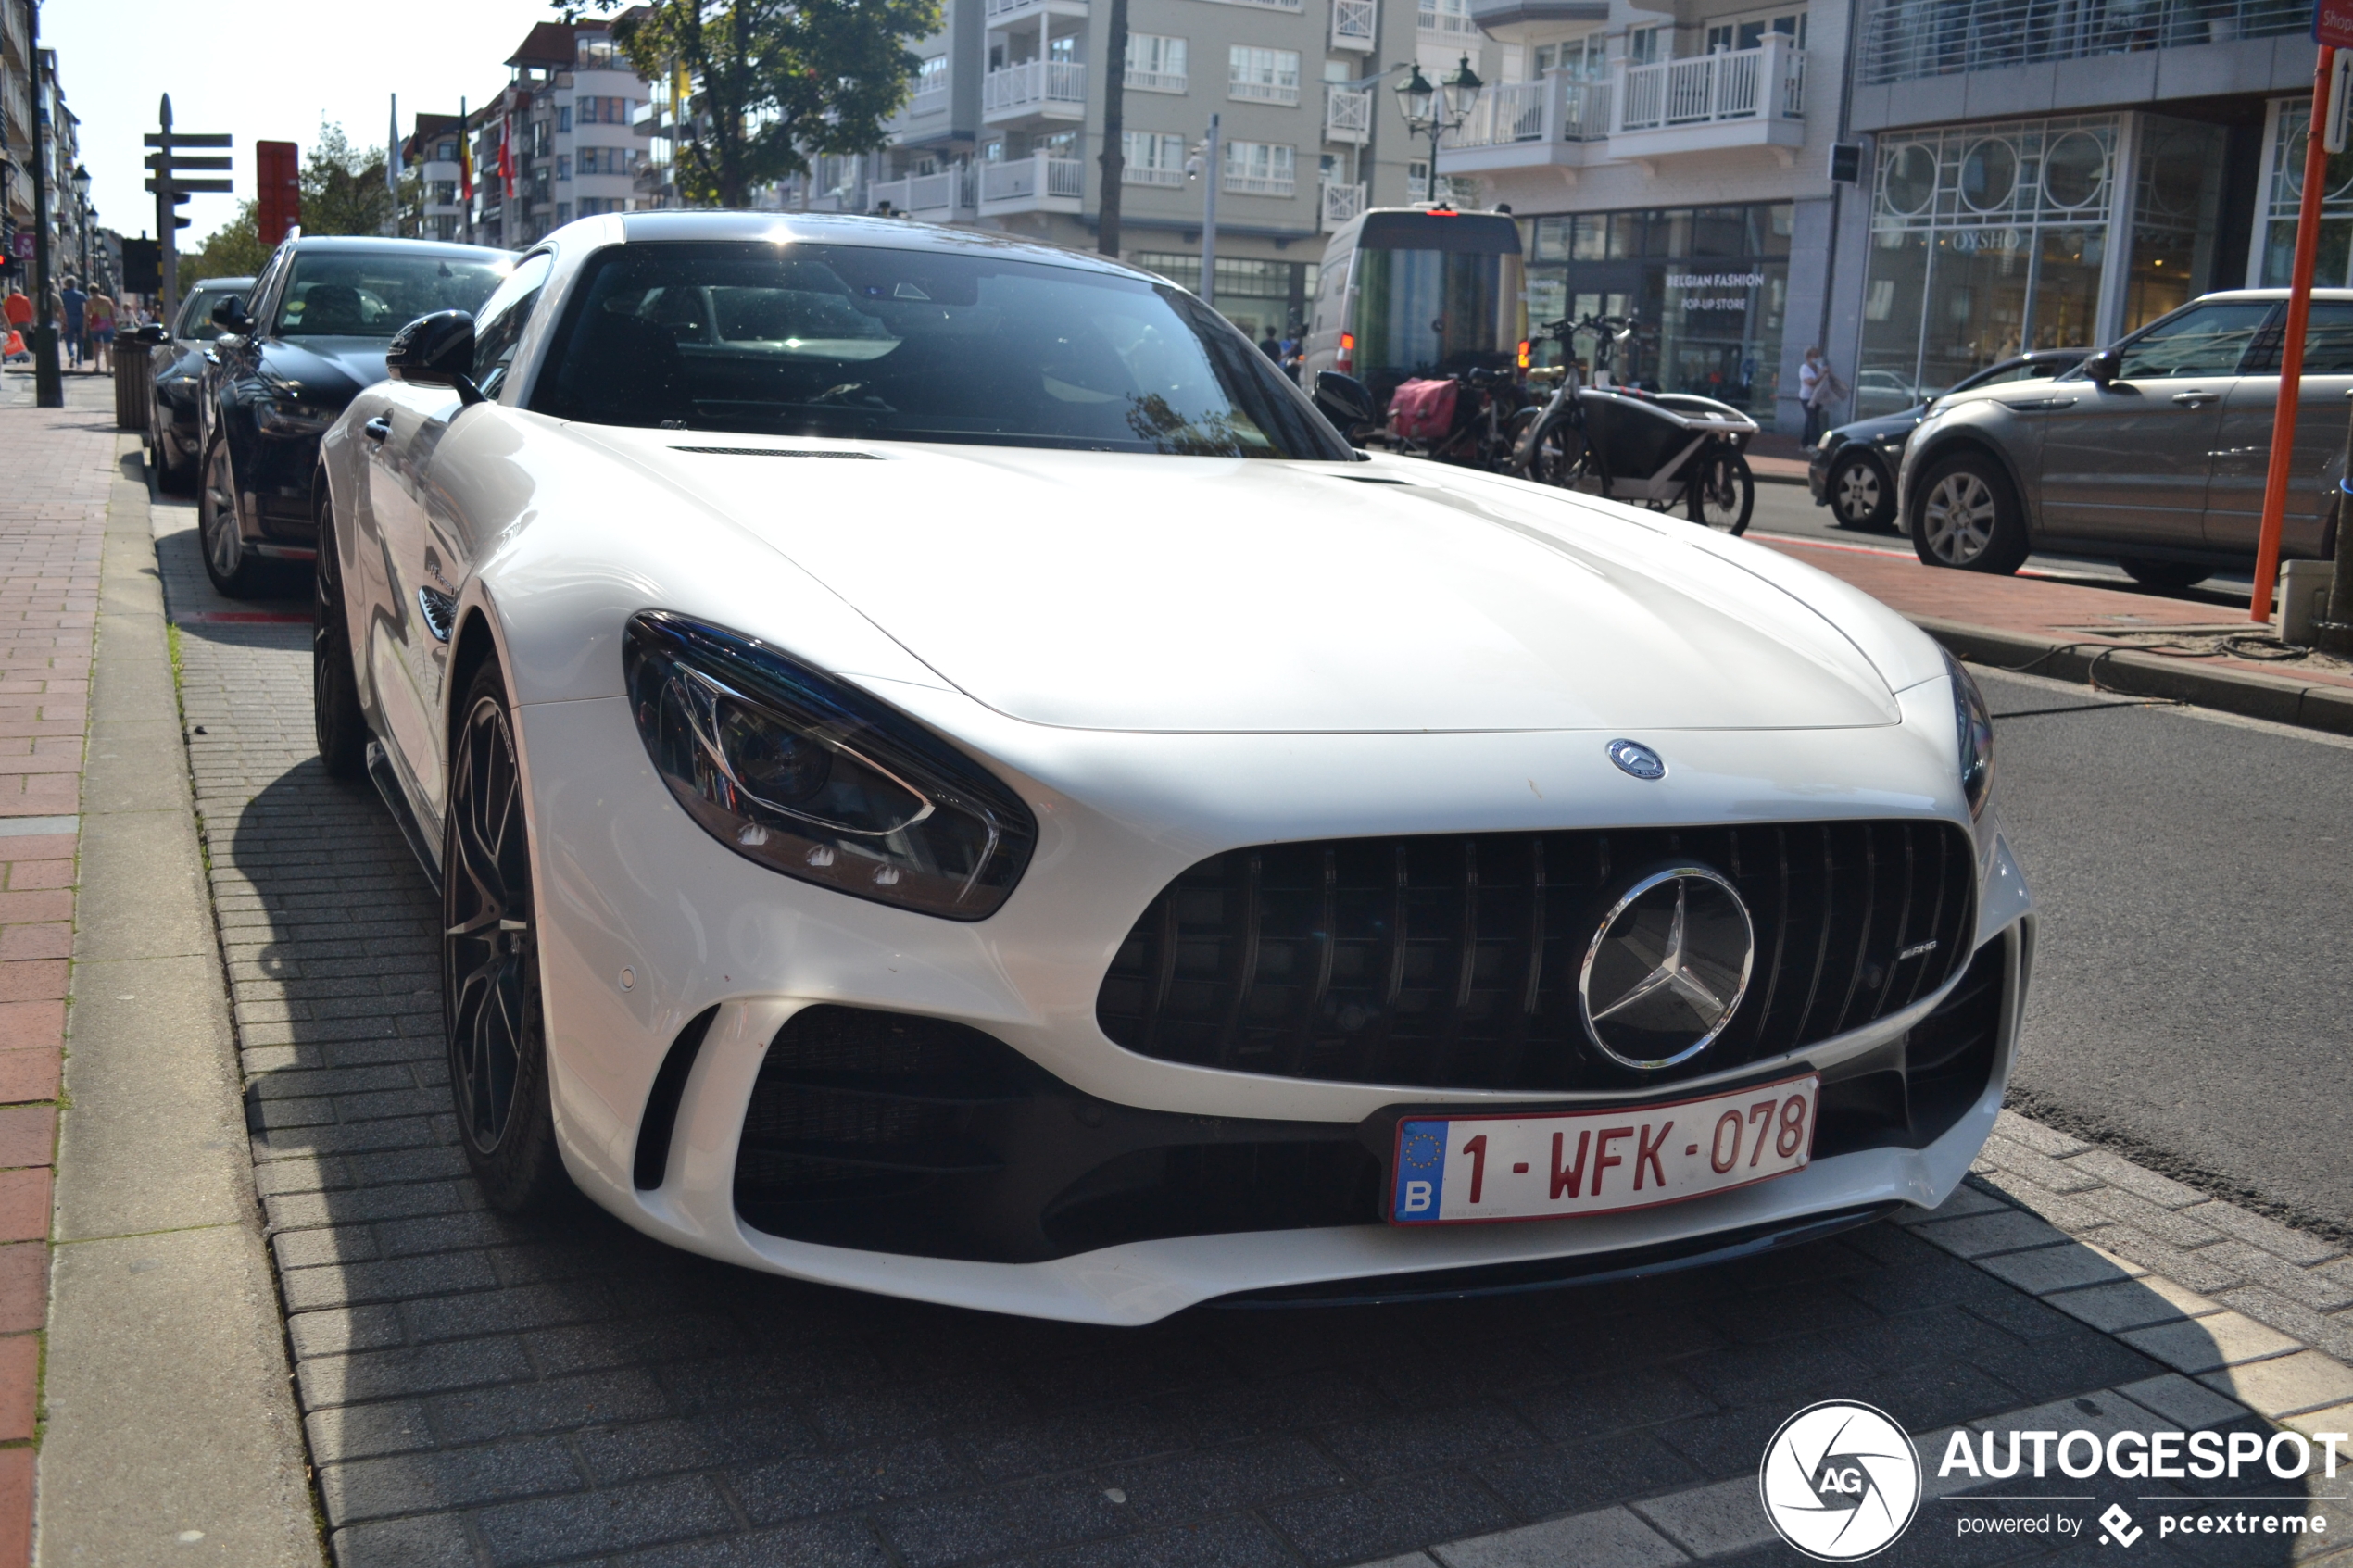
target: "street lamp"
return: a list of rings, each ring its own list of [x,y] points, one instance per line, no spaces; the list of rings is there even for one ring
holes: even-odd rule
[[[1469,65],[1466,53],[1460,56],[1458,67],[1433,88],[1416,63],[1409,68],[1409,76],[1395,88],[1411,133],[1429,135],[1430,148],[1425,200],[1436,201],[1437,163],[1441,138],[1444,132],[1460,128],[1467,120],[1485,84]]]
[[[77,164],[69,181],[77,200],[82,253],[80,273],[82,287],[85,295],[91,291],[89,233],[91,214],[88,197],[93,180],[85,167]]]

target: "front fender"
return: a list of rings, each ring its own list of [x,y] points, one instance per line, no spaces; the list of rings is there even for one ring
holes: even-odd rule
[[[1908,529],[1923,476],[1946,457],[1965,449],[1983,453],[1998,465],[2018,498],[2031,532],[2035,521],[2035,492],[2016,456],[1994,433],[1974,422],[1959,422],[1931,431],[1924,430],[1913,435],[1903,458],[1898,476],[1900,518]]]

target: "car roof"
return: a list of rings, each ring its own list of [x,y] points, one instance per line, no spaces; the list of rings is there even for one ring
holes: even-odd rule
[[[288,242],[299,252],[350,253],[422,253],[475,258],[497,257],[512,259],[518,253],[501,248],[454,242],[433,241],[380,236],[299,234]]]
[[[2275,287],[2215,291],[2198,296],[2196,303],[2220,302],[2275,302],[2289,299],[2292,290],[2285,288]],[[2341,303],[2353,303],[2353,288],[2333,287],[2315,287],[2309,292],[2312,299]]]
[[[253,276],[221,276],[197,279],[192,286],[196,290],[225,287],[250,287],[255,281]]]
[[[895,218],[774,211],[668,210],[621,214],[626,244],[752,241],[825,243],[948,253],[986,252],[1013,258],[1156,281],[1159,275],[1104,256],[997,232],[954,229]]]

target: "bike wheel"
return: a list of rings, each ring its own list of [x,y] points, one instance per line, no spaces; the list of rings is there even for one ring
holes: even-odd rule
[[[1587,441],[1580,427],[1562,420],[1539,432],[1530,452],[1527,470],[1530,478],[1591,495],[1607,496],[1609,487],[1609,475],[1601,451]]]
[[[1737,452],[1718,452],[1704,458],[1696,466],[1687,487],[1688,516],[1692,521],[1735,536],[1744,533],[1751,520],[1755,499],[1755,480],[1743,455]]]

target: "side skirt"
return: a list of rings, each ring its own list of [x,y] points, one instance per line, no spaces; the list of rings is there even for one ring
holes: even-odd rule
[[[366,771],[437,895],[442,890],[441,872],[402,788],[383,742],[371,738],[366,748]]]

